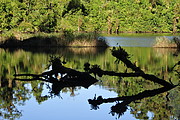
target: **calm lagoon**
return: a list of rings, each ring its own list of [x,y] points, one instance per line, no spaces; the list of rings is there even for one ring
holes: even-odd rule
[[[24,82],[22,81],[13,81],[15,71],[20,74],[28,74],[26,73],[38,74],[48,70],[47,67],[50,55],[61,56],[61,59],[67,61],[66,67],[74,69],[83,72],[84,63],[88,62],[93,65],[95,64],[99,65],[101,69],[109,71],[122,72],[126,71],[126,67],[123,63],[115,64],[116,58],[111,55],[110,47],[106,49],[93,47],[91,48],[56,48],[48,49],[42,48],[38,49],[14,50],[8,50],[0,49],[0,81],[0,120],[41,120],[39,119],[48,120],[70,120],[74,119],[85,120],[114,120],[119,119],[126,120],[153,119],[174,120],[180,119],[180,87],[177,87],[169,91],[139,100],[131,103],[127,106],[127,110],[121,115],[111,113],[111,107],[117,104],[119,102],[105,103],[101,104],[95,109],[88,103],[88,99],[92,99],[95,97],[101,96],[104,98],[110,98],[135,95],[146,90],[151,90],[163,87],[139,77],[137,78],[123,78],[106,76],[100,77],[96,77],[99,81],[90,86],[88,89],[80,86],[72,87],[66,87],[61,90],[58,95],[51,94],[51,83],[39,81]],[[155,37],[140,37],[106,37],[110,46],[116,46],[121,45],[131,56],[130,60],[134,62],[144,71],[148,74],[152,74],[160,78],[167,80],[171,77],[171,81],[175,84],[177,84],[180,78],[174,73],[168,70],[173,67],[175,63],[180,60],[179,51],[175,49],[152,48],[151,46]]]

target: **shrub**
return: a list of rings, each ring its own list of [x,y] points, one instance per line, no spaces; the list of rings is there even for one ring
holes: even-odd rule
[[[173,40],[176,44],[179,50],[180,48],[180,37],[174,37]]]
[[[164,36],[162,37],[157,37],[155,41],[155,45],[154,43],[153,47],[160,47],[169,48],[173,48],[177,47],[177,45],[175,41],[174,40],[170,40],[166,37]]]

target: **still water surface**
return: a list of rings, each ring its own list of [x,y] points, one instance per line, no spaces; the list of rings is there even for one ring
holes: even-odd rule
[[[87,89],[82,87],[71,87],[62,89],[58,95],[51,95],[51,84],[46,82],[36,81],[29,82],[13,81],[13,75],[15,71],[20,74],[25,73],[30,73],[39,74],[46,70],[49,58],[50,55],[63,56],[61,59],[67,61],[66,67],[75,69],[79,71],[83,71],[85,61],[91,64],[97,64],[104,70],[120,72],[126,71],[126,67],[121,63],[118,64],[113,61],[117,60],[111,54],[110,48],[105,49],[91,48],[74,48],[42,49],[36,50],[32,49],[20,50],[12,50],[12,51],[0,49],[0,57],[1,61],[0,68],[0,75],[1,79],[0,86],[0,120],[10,119],[15,120],[37,120],[41,119],[46,120],[70,120],[74,119],[85,120],[111,120],[120,119],[125,120],[148,119],[161,119],[166,120],[173,119],[171,120],[180,119],[180,99],[179,95],[180,91],[180,87],[177,87],[167,92],[151,97],[130,103],[127,110],[120,117],[116,114],[110,113],[112,105],[113,107],[118,102],[100,104],[98,109],[92,109],[91,105],[88,103],[88,99],[93,99],[95,95],[105,98],[111,98],[121,96],[128,96],[135,95],[146,90],[150,90],[160,88],[160,86],[140,78],[122,78],[105,76],[96,78],[100,81],[92,85]],[[177,84],[179,80],[178,76],[173,73],[168,71],[176,62],[180,60],[179,53],[176,49],[161,49],[146,47],[139,45],[141,47],[123,47],[131,56],[130,60],[135,62],[137,66],[138,66],[148,74],[153,74],[161,78],[168,79],[171,77],[173,83]],[[111,39],[117,39],[116,37]],[[120,40],[119,43],[123,43]],[[115,40],[113,44],[117,41]]]
[[[165,37],[169,39],[170,40],[174,40],[172,39],[176,36],[177,38],[176,34],[175,36],[167,36],[153,35],[151,36],[147,35],[143,35],[141,36],[120,36],[122,37],[118,36],[112,36],[104,37],[106,40],[109,46],[117,46],[122,45],[120,46],[136,47],[152,47],[155,42],[157,38],[161,38]]]

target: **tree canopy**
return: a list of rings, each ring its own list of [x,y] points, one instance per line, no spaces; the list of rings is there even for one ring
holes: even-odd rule
[[[96,31],[101,32],[111,33],[128,32],[180,32],[180,24],[179,20],[180,16],[180,0],[1,0],[0,5],[0,32],[11,30],[15,31],[26,32],[59,32],[65,30],[92,32]]]

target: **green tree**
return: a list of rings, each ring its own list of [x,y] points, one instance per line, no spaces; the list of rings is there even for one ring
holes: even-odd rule
[[[65,29],[75,31],[84,31],[91,32],[95,31],[111,33],[126,32],[179,32],[180,30],[179,16],[180,12],[180,1],[178,0],[100,0],[102,1],[96,0],[50,0],[2,0],[0,3],[0,31],[14,30],[22,32],[39,32],[37,31],[46,32],[59,32]]]

